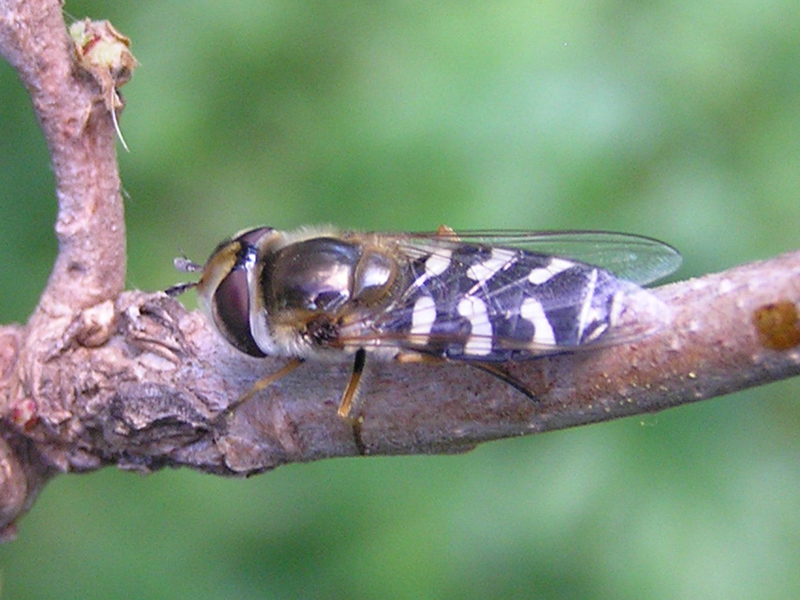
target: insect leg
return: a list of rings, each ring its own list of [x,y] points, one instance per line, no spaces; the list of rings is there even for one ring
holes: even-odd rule
[[[185,257],[176,257],[173,262],[176,269],[182,272],[187,273],[202,271],[204,267],[194,262]],[[189,290],[198,286],[198,282],[187,282],[174,285],[163,291],[169,296],[174,297],[178,296]]]
[[[257,393],[266,388],[294,370],[304,362],[301,358],[294,358],[287,363],[279,370],[267,376],[256,381],[248,391],[237,399],[215,418],[215,421],[222,416],[230,414],[236,409],[254,397]]]
[[[353,369],[349,382],[341,399],[337,414],[342,418],[347,418],[350,412],[352,404],[358,392],[366,360],[366,349],[360,348],[355,354]]]
[[[361,348],[356,352],[351,377],[341,399],[337,414],[342,418],[346,418],[350,412],[352,404],[358,393],[362,376],[366,361],[366,350]]]
[[[178,296],[184,293],[190,289],[197,287],[197,282],[187,282],[174,285],[164,290],[164,293],[168,296],[173,298]]]
[[[495,365],[488,363],[474,362],[470,361],[468,364],[489,374],[497,378],[511,386],[523,394],[528,398],[534,402],[539,402],[539,399],[519,380]]]
[[[410,351],[398,353],[395,357],[396,361],[401,364],[424,364],[439,363],[446,362],[448,359],[433,355]]]
[[[525,395],[526,397],[535,402],[539,402],[539,399],[519,380],[493,364],[473,361],[453,361],[473,367],[483,371],[499,379]],[[446,358],[418,353],[409,353],[398,354],[395,358],[398,362],[405,364],[413,363],[417,364],[428,363],[439,363],[449,361]]]

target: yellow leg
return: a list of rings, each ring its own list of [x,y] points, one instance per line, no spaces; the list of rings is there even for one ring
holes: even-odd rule
[[[414,352],[404,352],[406,353],[401,353],[394,357],[398,363],[405,364],[427,364],[447,362],[447,359],[441,357],[430,355]]]
[[[352,374],[341,400],[337,413],[343,420],[349,416],[352,404],[357,395],[366,360],[366,351],[362,348],[356,352]]]
[[[294,370],[304,362],[302,359],[294,358],[277,371],[255,382],[251,388],[247,392],[226,408],[220,416],[226,415],[231,413],[237,408],[251,399],[259,392],[277,381]]]

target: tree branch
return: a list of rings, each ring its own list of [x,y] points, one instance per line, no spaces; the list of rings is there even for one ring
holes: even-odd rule
[[[76,67],[72,42],[67,33],[59,2],[42,0],[9,0],[4,2],[0,19],[0,53],[16,70],[31,96],[35,111],[48,144],[55,176],[58,213],[56,232],[59,243],[58,258],[36,310],[50,318],[55,314],[69,314],[76,308],[84,308],[116,296],[125,286],[125,234],[123,210],[115,148],[115,131],[112,118],[97,82]]]
[[[77,73],[57,1],[4,2],[0,16],[0,47],[29,89],[52,154],[57,186],[59,255],[41,301],[26,327],[0,327],[0,524],[9,525],[30,506],[41,486],[56,473],[93,470],[109,464],[142,471],[181,466],[224,475],[248,475],[287,463],[348,455],[461,452],[483,441],[574,426],[673,407],[800,373],[800,333],[796,308],[800,303],[800,251],[655,290],[673,312],[672,326],[630,345],[510,364],[509,371],[537,394],[537,403],[493,377],[459,362],[423,365],[369,362],[364,389],[350,420],[339,419],[335,410],[349,374],[350,364],[305,364],[229,414],[225,411],[260,378],[282,367],[283,360],[249,358],[226,346],[200,316],[160,293],[122,292],[125,268],[124,224],[114,148],[114,127],[98,83]]]
[[[0,4],[0,53],[16,70],[30,94],[35,112],[48,144],[55,176],[58,216],[56,224],[59,252],[45,290],[25,329],[7,328],[2,331],[0,414],[6,418],[36,403],[43,408],[48,406],[48,382],[41,378],[41,366],[49,360],[48,352],[58,353],[63,333],[80,310],[117,296],[124,287],[126,263],[124,217],[116,158],[113,120],[98,92],[98,84],[76,68],[73,46],[63,20],[61,3],[56,0],[8,0]],[[0,492],[0,528],[28,507],[54,468],[38,459],[36,450],[27,439],[4,435],[6,443],[0,450]],[[8,487],[24,490],[19,494]]]

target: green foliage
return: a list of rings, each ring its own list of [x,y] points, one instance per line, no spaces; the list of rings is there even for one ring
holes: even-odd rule
[[[131,153],[119,156],[127,200],[130,287],[161,290],[182,278],[171,269],[171,258],[183,252],[201,262],[220,239],[243,227],[264,223],[283,228],[322,222],[367,229],[502,228],[599,228],[648,234],[677,245],[687,258],[682,278],[797,248],[800,217],[800,4],[791,0],[727,3],[716,0],[552,2],[325,2],[253,1],[224,3],[139,0],[135,3],[71,2],[65,8],[77,17],[109,18],[131,41],[141,66],[124,91],[128,105],[120,122]],[[2,586],[7,598],[117,597],[178,598],[783,598],[800,596],[800,506],[797,381],[658,415],[494,444],[464,456],[330,461],[288,467],[242,483],[178,471],[142,478],[114,471],[56,479],[21,524],[19,541],[0,549]],[[51,235],[55,205],[47,154],[26,95],[10,68],[2,63],[0,115],[0,249],[0,322],[24,321],[35,303],[57,249]]]

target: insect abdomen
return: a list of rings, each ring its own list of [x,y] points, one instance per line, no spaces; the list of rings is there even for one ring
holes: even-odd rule
[[[601,268],[552,256],[511,249],[461,244],[451,250],[422,257],[408,264],[410,287],[379,327],[389,335],[407,334],[409,347],[421,352],[460,360],[503,361],[530,357],[569,350],[598,340],[614,321],[617,294],[631,286]]]

